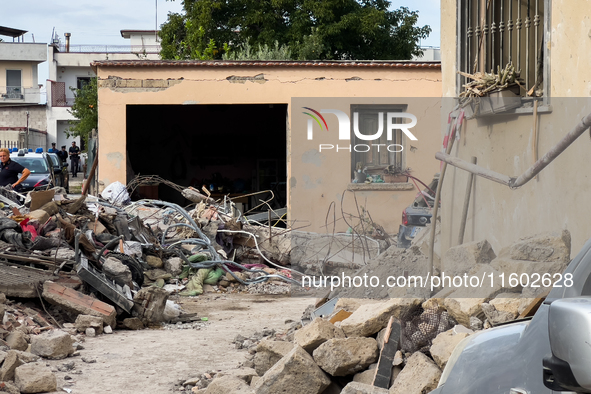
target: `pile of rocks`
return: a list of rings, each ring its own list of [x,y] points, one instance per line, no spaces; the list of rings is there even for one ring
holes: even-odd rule
[[[316,318],[304,327],[295,322],[287,332],[254,341],[242,337],[237,340],[251,355],[250,359],[239,368],[227,373],[206,373],[191,388],[191,392],[204,394],[253,393],[260,394],[286,392],[319,394],[324,393],[420,394],[430,392],[436,388],[444,368],[458,343],[475,332],[514,319],[523,314],[546,289],[528,286],[508,286],[507,279],[504,285],[499,281],[475,290],[450,287],[440,288],[424,298],[397,288],[390,293],[399,297],[384,300],[339,298],[330,316]],[[442,256],[439,270],[449,275],[478,275],[491,272],[497,279],[501,274],[524,273],[549,273],[562,272],[570,260],[570,233],[565,232],[545,234],[522,239],[503,249],[497,256],[487,241],[469,243],[450,249]],[[400,325],[399,349],[393,359],[388,387],[375,387],[374,383],[388,325],[391,318]],[[418,248],[406,254],[417,261]],[[377,267],[364,267],[364,272],[370,272]],[[390,255],[401,256],[399,252],[389,251]],[[380,267],[385,260],[383,256],[378,259]]]
[[[80,338],[75,337],[62,330],[51,330],[40,334],[28,336],[21,331],[15,331],[7,337],[6,345],[0,346],[0,393],[36,393],[51,392],[57,390],[57,379],[52,371],[42,359],[60,360],[77,354]]]

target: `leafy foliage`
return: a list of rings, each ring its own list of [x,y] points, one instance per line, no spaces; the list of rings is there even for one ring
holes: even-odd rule
[[[418,13],[405,7],[389,11],[390,1],[384,0],[183,0],[184,14],[169,14],[168,20],[161,28],[162,49],[161,56],[165,59],[196,59],[221,58],[224,52],[233,51],[243,57],[249,47],[251,55],[273,52],[273,47],[290,49],[292,59],[302,59],[369,60],[373,59],[392,60],[405,60],[422,53],[419,46],[420,39],[426,38],[431,31],[429,26],[417,27]],[[217,49],[216,44],[223,46]]]
[[[92,129],[98,129],[98,105],[97,82],[97,77],[90,79],[90,82],[81,89],[69,88],[74,92],[75,98],[74,103],[68,112],[74,116],[77,120],[69,122],[71,126],[66,131],[68,138],[73,137],[80,137],[87,143]]]
[[[278,41],[275,41],[275,45],[270,48],[267,44],[263,45],[259,44],[258,49],[254,50],[250,44],[245,43],[243,47],[236,50],[231,51],[227,45],[226,48],[226,52],[221,56],[225,60],[291,60],[291,49],[286,45],[282,45],[280,48]]]

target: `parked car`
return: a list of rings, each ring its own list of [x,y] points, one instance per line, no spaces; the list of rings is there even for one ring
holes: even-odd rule
[[[521,393],[550,394],[561,391],[581,393],[591,393],[591,290],[591,240],[589,240],[568,266],[562,276],[562,280],[554,284],[563,287],[554,287],[531,320],[517,321],[471,335],[457,345],[447,363],[437,388],[430,394],[474,394]]]
[[[52,153],[48,152],[47,155],[51,161],[55,177],[55,182],[56,186],[64,187],[69,194],[68,179],[68,169],[67,163],[63,164],[61,160],[56,153]]]
[[[432,209],[435,198],[434,194],[439,178],[439,174],[436,175],[428,187],[421,191],[410,206],[404,209],[402,213],[402,222],[399,227],[397,247],[402,248],[409,248],[412,240],[424,227],[431,223],[432,213]]]
[[[11,153],[10,159],[13,160],[28,169],[31,173],[25,181],[21,183],[22,188],[21,191],[25,192],[33,190],[39,190],[55,187],[55,177],[51,160],[46,152],[35,153],[27,152],[22,148],[20,151]]]

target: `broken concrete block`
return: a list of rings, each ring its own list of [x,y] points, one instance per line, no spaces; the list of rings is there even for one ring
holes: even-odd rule
[[[133,317],[135,318],[127,318],[123,320],[123,326],[131,330],[140,330],[144,328],[144,325],[142,321],[138,318]]]
[[[441,260],[441,272],[450,276],[461,275],[468,272],[474,267],[479,264],[489,264],[496,256],[491,246],[487,240],[479,241],[461,244],[447,250],[444,254]]]
[[[16,351],[18,359],[24,364],[39,361],[41,358],[37,355],[24,351]]]
[[[243,380],[235,376],[226,375],[221,377],[216,376],[216,377],[207,387],[204,394],[253,394],[253,391],[249,385]]]
[[[164,312],[169,294],[166,290],[156,287],[143,287],[134,297],[134,304],[133,311],[137,312],[137,316],[146,324],[154,323],[158,323],[164,320]]]
[[[253,387],[257,394],[295,393],[302,394],[317,394],[321,393],[330,385],[331,381],[325,373],[317,366],[312,357],[302,347],[295,345],[293,349],[282,358],[259,379]]]
[[[132,275],[130,269],[119,260],[113,257],[108,257],[103,266],[103,271],[106,277],[114,281],[121,286],[128,285],[132,282]]]
[[[75,322],[75,327],[78,332],[85,332],[89,328],[93,328],[97,334],[101,334],[103,330],[103,319],[99,317],[90,315],[78,315]]]
[[[104,334],[112,334],[113,330],[112,330],[111,326],[106,325],[103,329]]]
[[[488,303],[481,304],[481,308],[489,322],[494,326],[503,323],[514,320],[517,316],[517,312],[500,311],[496,310],[494,306]]]
[[[6,342],[10,348],[10,349],[23,351],[28,348],[28,344],[26,339],[26,335],[22,332],[17,330],[10,333],[5,339]]]
[[[353,378],[353,382],[357,382],[365,384],[372,385],[376,374],[376,369],[368,369],[368,370],[355,374]]]
[[[568,264],[570,260],[571,242],[570,232],[566,229],[559,232],[551,232],[539,234],[523,238],[501,250],[498,257],[514,260],[541,262],[556,262]]]
[[[346,385],[341,392],[341,394],[387,394],[390,392],[386,389],[377,387],[370,384],[366,384],[358,382],[353,381]]]
[[[24,364],[19,358],[17,351],[13,350],[8,351],[1,368],[0,369],[0,381],[10,381],[14,379],[14,372],[16,368]]]
[[[441,333],[432,341],[432,345],[430,351],[432,357],[441,370],[443,370],[448,360],[458,343],[470,334],[464,333],[455,333],[453,328],[449,330]]]
[[[43,285],[43,298],[54,305],[58,305],[76,313],[101,317],[106,325],[110,325],[114,328],[116,321],[116,312],[114,307],[96,299],[85,295],[77,291],[47,280]]]
[[[444,301],[444,305],[450,316],[460,324],[466,326],[470,326],[470,317],[476,317],[483,321],[484,315],[480,305],[488,300],[485,298],[446,298]]]
[[[483,328],[483,321],[476,317],[472,316],[471,318],[470,316],[470,328],[474,330],[482,330]]]
[[[433,361],[421,352],[415,352],[412,356],[408,358],[406,365],[397,377],[389,391],[390,394],[426,393],[429,393],[437,387],[441,375],[441,371]]]
[[[532,302],[534,300],[531,298],[524,298],[519,295],[521,294],[513,293],[502,293],[498,295],[492,300],[488,303],[495,307],[496,310],[502,312],[508,312],[516,314],[516,316],[523,312]]]
[[[364,337],[372,335],[376,333],[386,326],[390,317],[400,318],[403,315],[411,308],[415,307],[421,304],[423,300],[415,298],[396,298],[385,301],[371,304],[362,305],[350,316],[346,319],[342,321],[340,326],[347,337]]]
[[[356,338],[331,339],[319,346],[313,353],[313,357],[318,366],[333,376],[343,376],[350,375],[365,369],[371,364],[377,361],[379,354],[376,339],[370,338],[354,337]]]
[[[253,377],[257,375],[256,371],[252,368],[236,368],[238,369],[233,369],[225,371],[219,372],[215,377],[218,378],[224,376],[231,376],[236,377],[244,381],[249,384],[250,384]]]
[[[52,372],[50,368],[40,363],[30,363],[18,367],[15,371],[15,384],[22,393],[42,393],[56,391],[57,389],[57,381],[55,376]]]
[[[155,268],[162,268],[164,265],[163,261],[159,258],[155,256],[149,255],[147,255],[146,258],[146,262],[150,267]]]
[[[334,310],[342,309],[349,312],[355,312],[361,305],[374,304],[381,301],[372,299],[362,298],[339,298],[336,303]]]
[[[183,261],[178,257],[174,257],[169,259],[164,262],[164,269],[174,277],[178,276],[182,272],[183,266]]]
[[[55,330],[51,331],[47,331],[39,335],[31,337],[31,353],[49,359],[61,359],[65,358],[74,352],[72,337],[67,333],[61,330]]]
[[[294,348],[295,344],[289,342],[265,340],[261,340],[257,346],[256,350],[257,352],[254,358],[255,369],[258,375],[261,376],[265,374],[269,369]]]
[[[97,334],[95,329],[91,327],[88,327],[85,331],[85,335],[89,337],[95,337]]]
[[[318,316],[314,321],[295,332],[294,338],[294,342],[310,353],[323,343],[330,339],[337,338],[345,338],[345,334],[341,328],[336,327],[331,323]]]

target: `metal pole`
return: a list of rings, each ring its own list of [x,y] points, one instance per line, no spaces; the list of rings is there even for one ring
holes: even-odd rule
[[[464,244],[463,242],[467,218],[472,187],[474,179],[474,174],[470,173],[468,180],[467,185],[461,220],[458,241],[458,245]],[[472,156],[472,164],[477,164],[477,158]]]
[[[439,160],[488,179],[508,186],[513,189],[521,186],[528,182],[540,172],[565,150],[569,146],[588,129],[591,127],[591,113],[589,113],[572,130],[555,145],[540,159],[521,175],[517,178],[513,178],[487,169],[450,156],[441,152],[436,153],[435,157]]]

